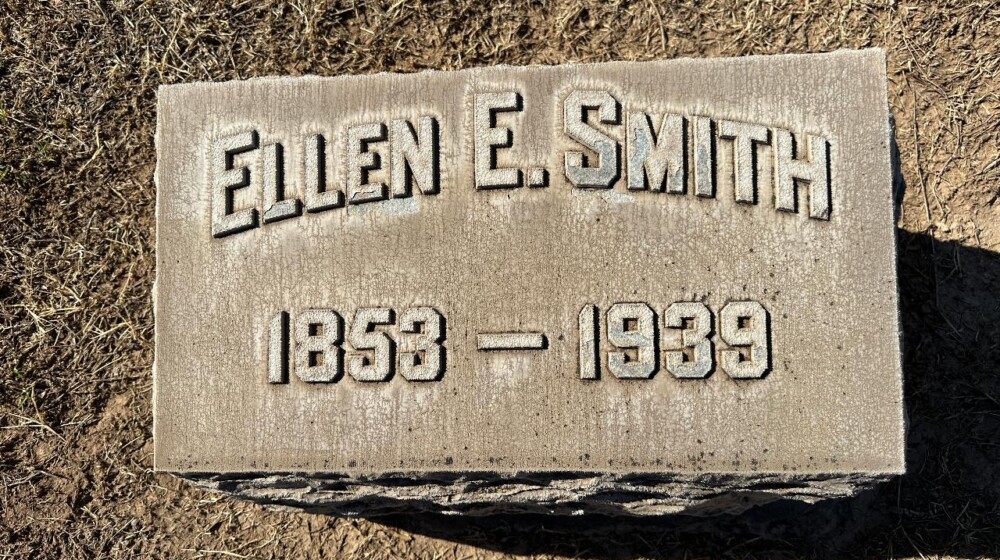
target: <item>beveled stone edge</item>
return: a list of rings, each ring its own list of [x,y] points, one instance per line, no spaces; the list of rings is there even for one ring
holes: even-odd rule
[[[887,59],[887,50],[879,45],[858,48],[839,48],[831,50],[807,51],[729,56],[687,56],[632,60],[610,60],[594,62],[563,62],[520,64],[488,64],[452,69],[425,68],[414,71],[385,71],[362,73],[284,75],[280,74],[271,74],[223,81],[197,80],[157,85],[157,96],[205,86],[217,86],[225,84],[281,83],[340,80],[364,80],[374,78],[410,76],[424,76],[472,74],[496,70],[542,70],[552,68],[564,68],[577,69],[591,67],[611,67],[650,63],[697,63],[716,62],[730,63],[755,62],[768,59],[813,58],[820,59],[842,56],[877,56],[884,67]]]

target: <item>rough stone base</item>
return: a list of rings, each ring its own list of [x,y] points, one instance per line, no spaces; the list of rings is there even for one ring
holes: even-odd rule
[[[199,486],[270,506],[345,516],[369,517],[402,513],[427,512],[470,515],[521,513],[576,515],[589,513],[642,516],[681,513],[688,515],[710,515],[739,513],[749,508],[779,500],[795,500],[811,503],[824,499],[849,497],[879,482],[889,479],[891,475],[836,474],[799,476],[710,474],[698,475],[569,473],[395,473],[376,476],[351,476],[332,473],[267,473],[185,474],[179,476]]]

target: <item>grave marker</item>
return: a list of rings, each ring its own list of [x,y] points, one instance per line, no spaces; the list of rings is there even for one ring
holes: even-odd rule
[[[471,513],[502,510],[650,513],[725,509],[787,496],[805,499],[840,496],[904,471],[904,431],[885,60],[879,49],[825,54],[532,67],[496,67],[405,75],[281,78],[161,87],[158,110],[156,344],[154,427],[155,468],[262,501],[362,514],[418,507]],[[753,495],[754,501],[732,502],[731,495]]]

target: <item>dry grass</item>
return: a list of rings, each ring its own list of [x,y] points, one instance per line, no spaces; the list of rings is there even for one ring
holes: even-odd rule
[[[239,3],[7,2],[0,10],[0,555],[89,559],[94,557],[297,558],[328,556],[475,558],[508,553],[597,557],[794,557],[835,554],[880,556],[999,556],[1000,547],[1000,380],[998,374],[1000,247],[1000,112],[1000,7],[994,2],[791,3],[657,2],[474,3],[362,2],[344,5]],[[816,51],[880,45],[889,51],[890,99],[895,118],[905,192],[901,215],[900,275],[905,338],[911,474],[855,502],[729,520],[729,531],[674,526],[670,521],[546,520],[513,517],[478,521],[431,518],[387,520],[389,524],[272,512],[194,490],[151,472],[150,364],[152,359],[153,199],[155,88],[160,83],[308,73],[327,75],[507,64],[552,63]]]

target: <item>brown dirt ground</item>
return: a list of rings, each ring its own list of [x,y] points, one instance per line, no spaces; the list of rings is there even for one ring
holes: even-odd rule
[[[518,555],[632,558],[875,556],[1000,557],[1000,327],[1000,182],[999,126],[1000,6],[995,2],[749,2],[582,2],[421,3],[405,0],[338,5],[186,2],[64,1],[36,2],[5,0],[0,12],[0,557],[64,558],[125,557],[219,558],[399,557],[472,558]],[[821,51],[879,45],[888,51],[891,106],[896,120],[900,167],[905,186],[900,215],[900,277],[910,435],[908,476],[854,500],[811,508],[788,506],[699,526],[668,520],[623,521],[598,517],[555,519],[510,516],[477,520],[427,516],[371,521],[276,512],[197,490],[151,470],[151,364],[153,352],[150,290],[154,275],[154,153],[155,94],[158,84],[284,74],[338,74],[461,68],[493,64],[537,64]]]

